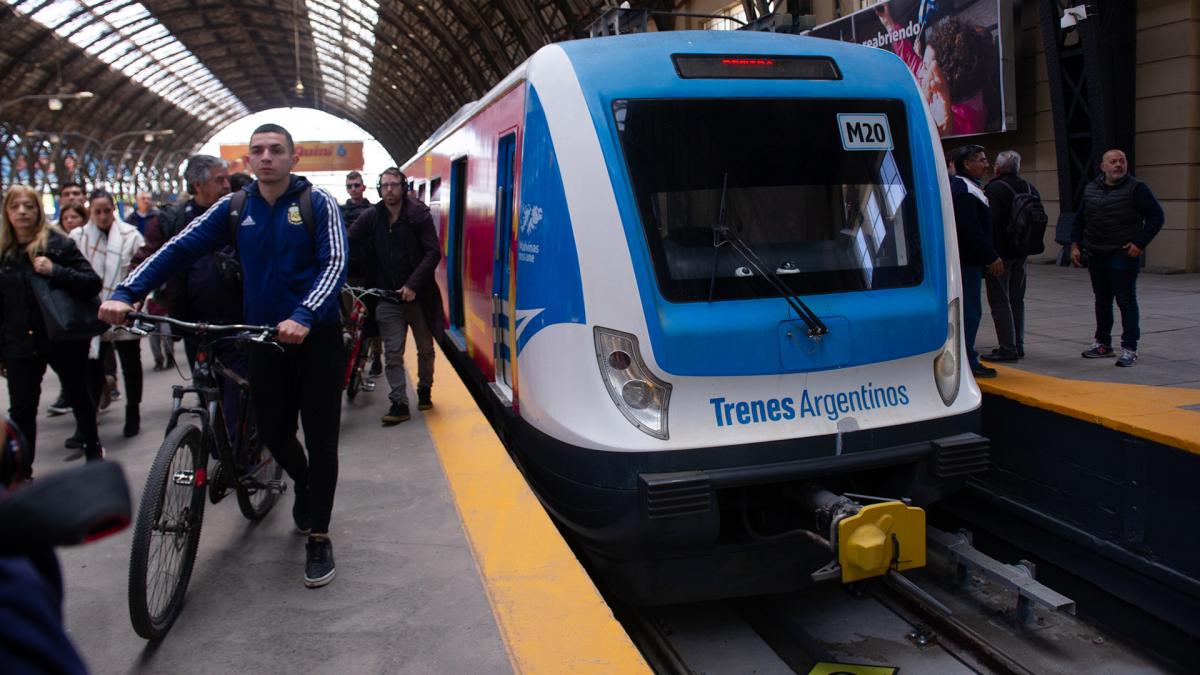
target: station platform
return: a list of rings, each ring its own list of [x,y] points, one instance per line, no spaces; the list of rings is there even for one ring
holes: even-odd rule
[[[338,577],[327,587],[311,590],[302,585],[305,537],[295,534],[290,513],[292,493],[285,494],[262,523],[254,525],[243,519],[232,497],[206,508],[197,560],[181,616],[163,642],[152,646],[133,633],[127,611],[127,582],[132,528],[93,544],[59,550],[65,583],[65,622],[69,635],[92,672],[353,672],[470,673],[527,672],[649,672],[644,661],[527,486],[448,362],[439,352],[433,408],[396,427],[382,428],[378,419],[387,408],[386,382],[343,407],[339,483],[331,530]],[[141,434],[133,439],[122,438],[123,403],[117,402],[101,414],[101,436],[110,458],[125,467],[136,511],[146,475],[168,416],[170,386],[182,382],[176,371],[151,372],[147,348]],[[74,431],[71,415],[47,418],[44,409],[57,396],[57,378],[49,373],[44,382],[35,476],[66,468],[63,441]],[[0,392],[0,406],[7,409],[7,391]]]
[[[995,536],[990,553],[1000,553],[1011,547],[1068,574],[1052,577],[1055,588],[1076,598],[1115,597],[1123,631],[1150,650],[1167,655],[1193,670],[1200,667],[1200,633],[1200,550],[1195,546],[1194,523],[1200,512],[1194,489],[1200,481],[1200,275],[1139,275],[1138,288],[1142,333],[1137,364],[1131,368],[1115,368],[1115,359],[1084,359],[1080,353],[1091,345],[1095,328],[1093,297],[1087,270],[1033,264],[1029,268],[1026,307],[1026,358],[1014,364],[996,364],[998,377],[978,381],[983,392],[983,433],[992,443],[992,470],[968,483],[966,491],[938,505],[941,509]],[[979,353],[988,353],[997,343],[987,308],[976,343]],[[1119,311],[1113,337],[1119,342]]]
[[[1087,270],[1035,264],[1029,265],[1026,304],[1026,357],[1017,363],[991,364],[999,371],[998,378],[977,380],[985,395],[994,396],[1200,455],[1200,274],[1161,275],[1139,274],[1138,289],[1142,333],[1137,364],[1131,368],[1115,367],[1115,359],[1084,359],[1080,353],[1092,343],[1095,326],[1093,299]],[[985,302],[984,316],[975,345],[980,354],[987,354],[997,343],[994,326]],[[1115,308],[1114,347],[1119,343],[1120,314]]]

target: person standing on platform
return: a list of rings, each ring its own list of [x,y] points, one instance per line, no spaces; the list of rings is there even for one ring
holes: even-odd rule
[[[997,336],[999,347],[981,358],[995,362],[1013,362],[1024,357],[1024,298],[1026,290],[1026,253],[1017,249],[1012,230],[1013,208],[1017,195],[1030,194],[1040,202],[1040,195],[1034,186],[1019,176],[1021,157],[1016,151],[1003,151],[997,155],[994,170],[995,177],[986,185],[985,192],[989,203],[994,247],[1004,262],[1001,274],[987,276],[985,282],[987,295]]]
[[[337,201],[326,191],[291,173],[299,158],[290,132],[276,124],[264,124],[255,129],[249,141],[249,162],[258,179],[239,192],[221,198],[130,274],[100,310],[100,318],[115,325],[123,324],[136,301],[203,256],[228,245],[235,246],[244,276],[244,306],[246,323],[278,326],[278,345],[255,345],[250,356],[250,384],[260,437],[295,483],[293,519],[297,532],[308,534],[304,582],[310,588],[325,586],[336,576],[329,529],[338,475],[338,447],[344,360],[338,298],[346,273],[346,233]],[[297,438],[297,416],[303,425],[307,453]],[[230,213],[238,201],[241,208]]]
[[[371,202],[364,196],[365,184],[362,175],[357,171],[351,171],[346,176],[346,189],[351,197],[342,205],[343,217],[344,221],[348,226],[354,223],[363,212],[371,206]],[[378,327],[374,320],[372,311],[372,316],[366,328],[371,352],[373,356],[368,376],[374,379],[383,373],[382,357],[382,341],[378,333]],[[365,266],[353,257],[349,260],[351,274]],[[347,282],[352,285],[362,285],[363,280],[350,278]],[[352,256],[358,255],[358,251],[351,251]],[[345,311],[349,317],[348,306]]]
[[[75,229],[82,227],[87,223],[90,216],[87,209],[83,204],[70,203],[64,205],[60,210],[60,218],[57,225],[63,234],[68,234]]]
[[[18,470],[23,479],[31,478],[37,434],[37,412],[43,378],[47,365],[58,374],[75,417],[77,432],[82,438],[82,452],[90,461],[104,458],[97,431],[96,409],[88,392],[85,376],[89,341],[85,338],[57,341],[49,339],[41,308],[34,295],[32,280],[35,276],[45,277],[50,287],[65,290],[80,301],[90,300],[100,292],[101,280],[71,240],[49,226],[42,209],[40,194],[31,187],[16,185],[6,191],[0,216],[0,356],[3,374],[7,379],[11,418],[26,438],[28,453]]]
[[[86,203],[82,186],[75,182],[69,181],[63,183],[59,189],[60,204],[59,209],[59,220],[49,224],[59,227],[63,232],[68,234],[71,230],[85,225],[89,217],[86,207]],[[64,387],[60,387],[60,393],[57,399],[47,407],[49,416],[57,416],[72,412],[71,406],[67,401]],[[66,214],[73,208],[78,215],[78,209],[83,209],[83,216],[82,221],[78,221]],[[78,429],[72,438],[79,438]]]
[[[348,224],[354,223],[362,212],[371,206],[371,202],[364,196],[365,184],[362,175],[357,171],[351,171],[346,176],[346,189],[350,198],[341,206],[344,222]]]
[[[169,313],[172,317],[186,321],[203,321],[213,323],[239,323],[242,317],[240,286],[232,292],[218,285],[212,255],[205,255],[154,291],[151,302],[158,307],[150,307],[151,313]],[[135,268],[156,252],[172,237],[176,235],[223,197],[231,192],[227,161],[214,156],[199,154],[189,157],[184,173],[185,183],[191,198],[147,229],[146,244],[135,255],[132,263]],[[185,353],[190,365],[194,362],[196,345],[194,336],[184,335]],[[174,367],[174,358],[171,350],[169,363],[163,363],[164,368]],[[168,324],[159,324],[159,329],[168,329],[165,334],[170,335]],[[156,370],[160,361],[156,355]],[[189,306],[189,300],[196,301]]]
[[[82,228],[76,229],[69,236],[103,281],[101,299],[108,299],[130,269],[133,256],[144,243],[143,237],[132,224],[115,221],[115,203],[112,195],[102,190],[95,190],[90,196],[89,202],[91,221]],[[124,437],[132,437],[140,433],[140,405],[143,381],[140,337],[130,332],[110,331],[93,340],[93,351],[98,351],[99,358],[90,362],[91,374],[89,382],[93,399],[99,401],[108,376],[104,361],[111,358],[114,351],[119,358],[125,384],[126,406]]]
[[[996,377],[997,371],[980,363],[975,347],[975,341],[982,316],[982,279],[984,272],[995,277],[1003,273],[1004,264],[993,245],[988,200],[980,184],[987,172],[988,162],[984,148],[978,145],[968,145],[956,151],[956,175],[951,180],[951,190],[956,226],[962,277],[964,334],[970,367],[976,378]]]
[[[443,330],[440,291],[432,275],[442,255],[429,208],[407,192],[407,177],[396,167],[385,169],[379,180],[382,202],[363,212],[348,230],[352,248],[365,251],[366,274],[369,285],[396,291],[397,298],[382,298],[377,302],[375,315],[384,343],[386,375],[390,388],[390,408],[380,421],[386,427],[411,419],[403,361],[408,331],[412,331],[418,354],[418,410],[432,409],[431,392],[434,370],[433,338]]]
[[[1101,174],[1087,184],[1071,232],[1071,259],[1074,266],[1081,267],[1081,247],[1086,247],[1089,254],[1088,266],[1095,299],[1096,330],[1093,345],[1082,353],[1083,358],[1107,358],[1116,355],[1110,343],[1114,320],[1112,304],[1115,300],[1121,312],[1122,326],[1121,344],[1122,352],[1115,365],[1129,368],[1136,364],[1140,337],[1139,310],[1136,294],[1136,281],[1143,253],[1165,222],[1164,211],[1149,186],[1129,173],[1126,154],[1117,148],[1104,153],[1100,166]]]
[[[147,192],[143,191],[136,194],[136,208],[129,213],[125,219],[127,223],[135,226],[140,234],[144,237],[149,223],[158,219],[161,214],[155,205],[150,194]]]
[[[56,225],[62,227],[61,222],[61,216],[66,207],[71,204],[77,204],[86,207],[86,201],[83,187],[79,183],[72,181],[68,181],[61,184],[59,188],[59,221],[49,221],[52,226]]]

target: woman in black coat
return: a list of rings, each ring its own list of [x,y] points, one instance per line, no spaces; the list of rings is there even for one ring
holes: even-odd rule
[[[27,439],[28,457],[24,459],[24,477],[31,477],[36,439],[36,421],[43,377],[47,366],[53,368],[60,378],[83,441],[82,454],[90,461],[103,458],[103,452],[98,439],[96,407],[88,392],[85,377],[89,339],[53,341],[48,338],[45,322],[31,282],[36,274],[46,278],[51,288],[61,288],[82,301],[96,297],[101,288],[101,280],[71,240],[50,227],[43,211],[39,194],[28,186],[16,185],[5,191],[0,217],[0,359],[8,384],[11,418]]]

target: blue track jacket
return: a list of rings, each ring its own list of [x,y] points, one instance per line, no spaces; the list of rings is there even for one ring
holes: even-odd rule
[[[340,323],[338,296],[346,277],[347,244],[346,232],[338,202],[325,190],[318,188],[311,190],[315,232],[311,235],[301,219],[298,204],[299,193],[310,184],[305,178],[293,175],[287,191],[271,206],[260,196],[257,180],[242,188],[249,193],[237,233],[236,245],[243,268],[245,317],[247,323],[273,326],[288,318],[310,328]],[[228,219],[230,195],[223,198],[194,220],[131,273],[114,291],[111,298],[132,304],[204,255],[231,243]]]

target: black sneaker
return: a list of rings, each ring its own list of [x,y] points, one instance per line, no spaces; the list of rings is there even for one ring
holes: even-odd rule
[[[973,375],[978,379],[994,378],[998,375],[995,369],[979,364],[973,364],[971,368]]]
[[[317,588],[328,584],[334,579],[336,572],[331,541],[327,538],[319,538],[309,537],[306,545],[305,586],[309,588]]]
[[[48,407],[47,411],[50,416],[57,416],[66,414],[72,412],[72,408],[67,402],[64,395],[60,395],[57,400]]]
[[[424,411],[432,408],[433,406],[431,399],[431,389],[427,388],[417,388],[418,400],[418,410]]]
[[[1090,348],[1082,352],[1082,357],[1091,359],[1100,358],[1110,358],[1116,356],[1112,347],[1095,341]]]
[[[295,497],[292,512],[295,528],[297,534],[308,535],[311,530],[311,519],[308,488],[294,485]]]
[[[386,414],[382,416],[381,421],[383,426],[392,426],[401,423],[410,419],[410,412],[407,404],[392,404]]]
[[[1006,352],[998,348],[995,348],[989,354],[981,355],[980,359],[992,362],[1016,362],[1020,358],[1019,353],[1012,353]]]
[[[383,367],[382,360],[377,356],[373,361],[368,374],[368,378],[377,378],[383,374]]]
[[[66,440],[65,439],[64,446],[68,449],[72,449],[77,450],[83,447],[83,440],[78,431]]]

